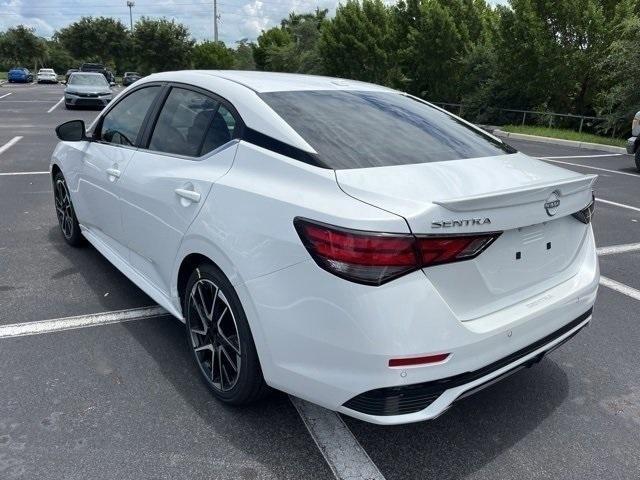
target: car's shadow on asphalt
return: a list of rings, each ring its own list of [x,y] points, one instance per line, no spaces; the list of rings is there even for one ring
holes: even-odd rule
[[[48,231],[48,240],[57,253],[64,257],[71,266],[60,271],[52,276],[52,280],[63,281],[65,276],[78,273],[82,276],[86,288],[105,311],[118,310],[127,308],[154,305],[156,303],[126,277],[89,243],[79,248],[75,248],[66,244],[62,237],[59,227],[56,222]]]
[[[460,401],[438,418],[429,422],[389,427],[376,426],[345,417],[345,421],[379,468],[387,478],[436,478],[440,480],[465,478],[508,450],[533,432],[561,405],[568,395],[568,381],[565,371],[551,359],[547,358],[530,369],[526,369],[478,393]]]
[[[315,469],[318,478],[330,478],[331,474],[286,395],[275,391],[255,404],[239,407],[228,406],[216,400],[200,376],[187,344],[184,324],[168,316],[153,322],[153,328],[149,328],[148,322],[132,322],[122,324],[154,360],[163,375],[188,405],[188,411],[176,412],[177,415],[197,415],[203,427],[215,434],[216,440],[241,451],[249,458],[268,466],[267,471],[281,472],[281,476],[289,478],[299,469],[303,472],[309,468]],[[197,442],[208,442],[208,438],[191,439]],[[216,447],[212,444],[210,454],[216,456]],[[182,432],[176,432],[180,437]]]

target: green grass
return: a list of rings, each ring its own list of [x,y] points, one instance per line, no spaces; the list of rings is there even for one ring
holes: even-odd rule
[[[504,125],[499,129],[509,132],[563,139],[577,141],[594,143],[617,146],[624,147],[627,142],[623,139],[607,137],[588,133],[580,133],[569,129],[551,128],[538,126]]]

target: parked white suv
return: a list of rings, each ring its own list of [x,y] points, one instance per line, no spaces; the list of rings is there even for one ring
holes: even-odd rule
[[[61,141],[50,160],[56,209],[63,237],[74,247],[86,239],[146,293],[186,325],[186,336],[198,369],[217,399],[237,405],[258,399],[271,386],[351,416],[384,425],[434,419],[458,399],[537,361],[589,324],[600,278],[592,227],[594,176],[577,173],[528,157],[467,122],[417,98],[377,85],[325,77],[238,71],[187,71],[154,74],[138,81],[108,104],[88,136],[80,119],[57,127]]]
[[[637,112],[632,122],[632,137],[629,138],[627,144],[627,153],[631,154],[635,156],[635,164],[639,172],[640,170],[640,112]]]
[[[44,68],[39,70],[36,77],[37,79],[37,83],[58,83],[57,75],[53,69],[48,68]]]

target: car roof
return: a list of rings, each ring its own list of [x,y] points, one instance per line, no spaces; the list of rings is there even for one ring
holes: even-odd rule
[[[288,73],[253,71],[219,70],[188,70],[177,72],[167,72],[151,75],[151,80],[169,80],[178,73],[184,79],[194,78],[213,77],[233,82],[259,93],[282,91],[325,90],[349,90],[372,91],[394,91],[385,87],[369,83],[332,77]]]
[[[337,90],[398,92],[388,88],[368,83],[323,76],[267,72],[219,70],[186,70],[180,71],[154,73],[135,82],[136,88],[142,88],[147,84],[155,82],[168,82],[183,83],[207,90],[225,99],[234,106],[247,126],[272,138],[311,153],[316,153],[313,148],[260,97],[260,93],[273,92],[315,90]],[[119,94],[126,94],[127,88]]]
[[[105,76],[101,73],[99,72],[89,72],[76,71],[72,72],[72,75],[77,76],[92,76],[103,77]]]

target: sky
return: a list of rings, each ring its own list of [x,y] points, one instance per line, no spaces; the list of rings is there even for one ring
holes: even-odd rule
[[[0,0],[0,31],[21,24],[35,28],[37,35],[50,38],[55,31],[83,16],[112,16],[129,25],[129,11],[126,0]],[[253,40],[264,30],[276,25],[292,11],[303,13],[320,8],[328,8],[332,15],[339,0],[218,0],[219,26],[219,39],[225,41],[230,46],[242,38]],[[213,39],[213,0],[135,0],[135,5],[132,10],[134,23],[142,15],[153,17],[165,17],[187,25],[193,37],[198,41]],[[508,0],[488,0],[493,4],[506,3]]]

